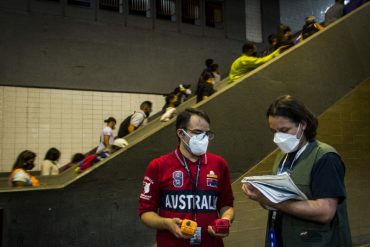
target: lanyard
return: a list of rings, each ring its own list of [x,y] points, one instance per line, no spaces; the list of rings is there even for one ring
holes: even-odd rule
[[[175,153],[177,158],[181,164],[182,164],[186,171],[189,177],[189,179],[192,185],[193,199],[192,208],[192,212],[194,215],[194,219],[196,222],[196,218],[195,199],[195,195],[196,195],[198,191],[197,190],[199,179],[200,172],[201,158],[198,159],[197,169],[195,181],[194,180],[189,167],[184,156],[181,153],[182,157],[182,161],[180,158],[176,149]]]
[[[303,152],[306,148],[308,145],[308,143],[306,143],[296,154],[288,170],[291,171],[292,171],[293,166],[295,162]],[[286,154],[286,155],[283,162],[282,163],[280,170],[278,171],[278,175],[279,174],[283,173],[285,165],[286,162],[289,154]]]
[[[190,181],[192,185],[192,189],[194,193],[196,191],[198,186],[199,176],[200,172],[201,158],[198,159],[198,163],[197,168],[195,184],[193,178],[193,177],[186,161],[185,157],[181,154],[182,158],[182,160],[181,160],[177,151],[178,150],[175,150],[175,154],[180,163],[185,169],[189,177]]]
[[[198,186],[200,170],[201,158],[198,159],[198,164],[197,166],[196,179],[194,183],[193,177],[186,161],[185,157],[182,154],[183,162],[184,163],[182,163],[185,169],[186,170],[193,188],[193,193],[196,192]]]

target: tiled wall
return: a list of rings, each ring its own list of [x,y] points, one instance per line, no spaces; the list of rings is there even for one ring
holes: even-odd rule
[[[260,0],[247,0],[245,1],[246,11],[246,38],[247,40],[259,43],[262,42],[262,33],[261,4]]]
[[[107,117],[112,116],[116,118],[118,127],[121,121],[134,111],[138,109],[142,101],[149,100],[153,102],[153,114],[161,109],[164,103],[164,97],[160,95],[117,93],[70,90],[45,89],[0,86],[0,172],[10,171],[13,163],[20,152],[26,149],[36,152],[38,156],[36,162],[35,170],[39,168],[47,150],[51,147],[56,147],[62,152],[60,165],[66,164],[75,152],[87,152],[98,145],[101,130]]]

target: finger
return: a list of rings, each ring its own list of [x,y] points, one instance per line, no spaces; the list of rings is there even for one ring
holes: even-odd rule
[[[181,225],[182,221],[180,218],[173,218],[174,222],[178,225]]]
[[[254,186],[248,183],[247,185],[247,189],[250,191],[254,191]]]
[[[180,238],[180,237],[179,233],[175,231],[174,233],[173,233],[176,238]]]
[[[243,184],[242,187],[243,192],[246,194],[247,194],[247,188],[245,184]]]
[[[210,226],[208,226],[208,230],[207,228],[209,234],[210,234],[214,236],[216,235],[216,234],[212,227]]]
[[[227,237],[229,234],[230,233],[226,233],[220,234],[222,233],[216,233],[211,226],[208,226],[208,233],[213,236],[221,238]]]

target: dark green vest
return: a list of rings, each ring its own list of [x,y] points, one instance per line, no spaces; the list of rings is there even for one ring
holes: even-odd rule
[[[312,247],[335,246],[352,246],[346,206],[346,200],[338,204],[336,214],[330,225],[302,219],[286,214],[282,215],[282,237],[284,247],[295,247],[308,246]],[[326,144],[317,141],[309,142],[309,144],[297,160],[291,175],[292,179],[300,190],[305,193],[308,198],[312,198],[310,188],[311,176],[311,171],[315,163],[325,154],[331,152],[337,153],[334,148]],[[279,154],[276,160],[273,169],[273,174],[276,174],[284,154]]]

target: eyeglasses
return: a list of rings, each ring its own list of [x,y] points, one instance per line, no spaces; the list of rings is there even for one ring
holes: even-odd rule
[[[208,136],[209,141],[210,140],[213,140],[215,136],[215,133],[211,131],[204,131],[196,129],[192,130],[188,129],[184,129],[186,132],[186,130],[190,132],[191,134],[195,135],[206,134],[204,135]]]

